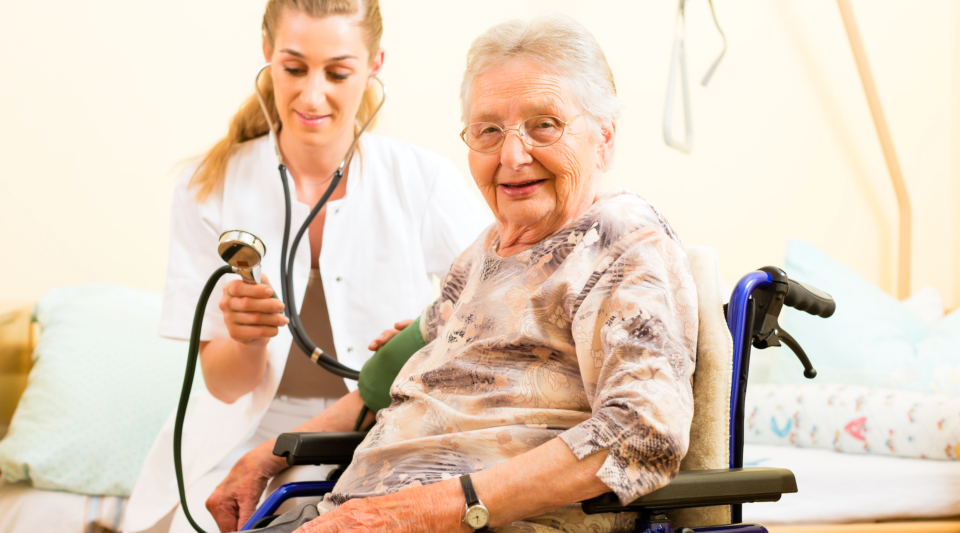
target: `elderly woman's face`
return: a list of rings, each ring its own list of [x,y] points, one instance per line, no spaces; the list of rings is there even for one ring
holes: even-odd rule
[[[505,226],[535,233],[540,240],[554,233],[589,208],[598,192],[600,171],[607,159],[612,137],[592,139],[586,117],[579,117],[568,125],[559,141],[547,147],[532,147],[521,140],[516,131],[508,131],[500,151],[486,154],[470,150],[469,161],[472,175],[503,230]],[[538,115],[551,115],[568,122],[584,111],[575,105],[561,78],[545,71],[528,61],[511,61],[475,78],[472,86],[468,123],[489,122],[504,128],[516,128],[524,121]]]

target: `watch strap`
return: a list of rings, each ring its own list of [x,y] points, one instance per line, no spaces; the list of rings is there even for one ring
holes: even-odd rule
[[[480,501],[475,490],[469,474],[465,474],[460,477],[460,481],[465,498],[467,507],[480,504]]]
[[[472,480],[469,474],[466,474],[460,477],[460,482],[465,498],[467,512],[472,507],[478,505],[482,507],[482,503],[481,503],[473,485]],[[475,532],[484,533],[489,531],[488,527],[486,526],[474,530]]]

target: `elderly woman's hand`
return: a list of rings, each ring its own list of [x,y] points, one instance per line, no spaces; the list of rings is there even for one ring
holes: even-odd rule
[[[384,496],[352,500],[302,526],[294,533],[410,533],[473,532],[460,521],[465,508],[463,494],[457,478],[429,485],[408,489]]]
[[[273,440],[261,445],[244,455],[233,467],[228,475],[214,491],[206,502],[206,507],[214,518],[221,532],[235,531],[245,524],[255,511],[260,498],[270,479],[287,467],[285,461],[272,455]]]

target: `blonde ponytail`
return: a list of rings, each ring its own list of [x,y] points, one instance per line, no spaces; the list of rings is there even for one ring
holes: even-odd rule
[[[191,178],[190,188],[195,190],[195,201],[202,202],[221,190],[230,158],[239,144],[265,135],[270,131],[255,93],[245,101],[231,121],[227,135],[217,143],[205,156]],[[366,34],[366,44],[372,58],[379,48],[382,26],[378,0],[268,0],[263,20],[263,34],[265,39],[273,40],[273,31],[282,12],[288,8],[318,18],[334,15],[354,15],[363,11],[359,24]],[[356,117],[358,123],[362,125],[369,119],[380,103],[379,84],[373,83],[365,90]],[[280,125],[279,115],[276,109],[272,79],[268,70],[261,75],[260,89],[274,124]]]
[[[195,190],[195,198],[199,203],[207,200],[212,194],[220,192],[229,160],[235,149],[239,144],[267,134],[269,129],[256,95],[252,95],[242,105],[237,113],[231,120],[227,136],[220,140],[206,155],[191,178],[190,187]],[[276,110],[272,80],[268,69],[261,77],[260,88],[274,124],[279,124],[279,116]]]
[[[356,116],[357,127],[358,131],[370,118],[376,110],[380,103],[382,97],[379,84],[373,82],[365,91],[362,98],[361,103]],[[376,117],[368,127],[368,131],[374,127],[376,123]]]

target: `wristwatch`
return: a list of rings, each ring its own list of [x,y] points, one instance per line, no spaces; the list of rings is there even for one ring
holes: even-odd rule
[[[474,488],[469,474],[464,474],[460,479],[466,502],[466,512],[462,522],[475,531],[484,532],[488,532],[487,526],[489,522],[489,512],[479,499]]]

